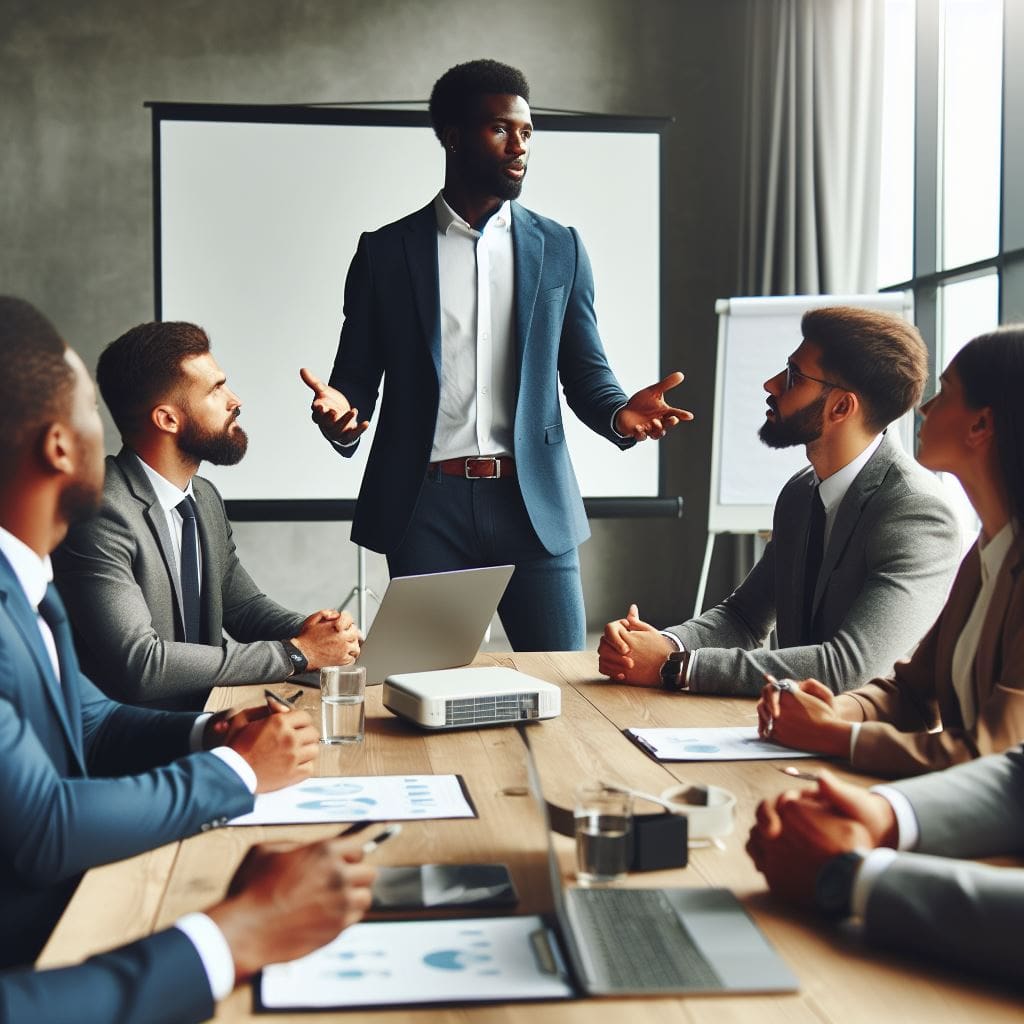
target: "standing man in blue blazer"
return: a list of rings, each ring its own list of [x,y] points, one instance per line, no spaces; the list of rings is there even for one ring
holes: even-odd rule
[[[21,300],[0,296],[0,528],[0,822],[0,968],[32,963],[86,870],[219,826],[253,808],[254,795],[311,777],[317,753],[317,734],[306,712],[251,708],[233,715],[161,712],[124,706],[106,698],[79,669],[64,608],[53,584],[49,556],[73,522],[97,510],[103,485],[103,437],[94,388],[82,362],[38,311]],[[224,942],[203,925],[183,930],[204,964],[224,958]]]
[[[391,576],[509,563],[517,566],[498,610],[515,650],[576,650],[585,646],[585,620],[577,547],[590,533],[564,437],[558,393],[559,381],[576,416],[623,450],[647,438],[658,439],[691,413],[667,405],[663,393],[684,379],[676,372],[627,399],[610,368],[597,331],[590,264],[577,232],[519,206],[533,132],[527,82],[520,71],[492,60],[477,60],[451,68],[434,85],[430,103],[431,120],[446,157],[444,188],[427,207],[361,238],[345,287],[345,322],[328,386],[305,369],[301,376],[314,392],[313,419],[342,456],[352,456],[377,404],[382,375],[384,392],[376,434],[361,486],[351,534],[356,543],[386,554]]]

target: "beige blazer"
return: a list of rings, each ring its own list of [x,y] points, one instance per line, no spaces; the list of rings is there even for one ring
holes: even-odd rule
[[[1000,752],[1024,740],[1024,572],[1024,536],[1017,536],[1001,568],[980,637],[974,664],[974,680],[977,720],[970,729],[965,728],[951,675],[954,648],[980,589],[980,562],[977,544],[966,554],[944,609],[911,658],[897,663],[892,677],[877,680],[837,698],[836,703],[844,718],[863,721],[852,760],[855,767],[876,774],[898,777],[928,772],[988,754]]]

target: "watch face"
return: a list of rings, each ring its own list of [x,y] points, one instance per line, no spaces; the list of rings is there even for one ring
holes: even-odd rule
[[[845,853],[832,858],[823,865],[819,871],[815,886],[815,901],[820,910],[829,916],[844,917],[849,915],[854,877],[863,859],[856,853]]]

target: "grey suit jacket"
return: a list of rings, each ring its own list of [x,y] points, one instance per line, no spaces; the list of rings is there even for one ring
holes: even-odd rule
[[[868,940],[879,945],[912,950],[955,965],[998,976],[1021,986],[1020,937],[1024,913],[1024,869],[998,867],[952,859],[1024,852],[1024,746],[1003,754],[991,756],[936,773],[893,784],[912,804],[921,832],[916,853],[900,853],[876,880],[869,895],[864,924]]]
[[[289,659],[276,641],[296,635],[304,618],[274,603],[262,593],[239,562],[222,499],[212,484],[198,476],[193,479],[203,559],[202,610],[207,644],[185,643],[179,580],[164,512],[135,454],[125,447],[116,457],[107,457],[103,505],[97,517],[73,527],[53,558],[56,581],[70,617],[83,670],[108,694],[125,702],[175,708],[200,708],[213,686],[284,680],[292,671]]]
[[[688,649],[700,650],[690,678],[690,688],[700,693],[757,695],[767,671],[781,678],[817,678],[838,693],[890,671],[894,663],[913,649],[941,611],[960,556],[960,530],[935,476],[920,467],[888,434],[850,486],[837,511],[821,567],[814,599],[815,619],[822,644],[801,645],[806,538],[815,478],[810,466],[790,479],[781,492],[774,510],[773,535],[761,559],[732,596],[699,617],[670,629]],[[767,651],[761,645],[775,627],[780,649]]]

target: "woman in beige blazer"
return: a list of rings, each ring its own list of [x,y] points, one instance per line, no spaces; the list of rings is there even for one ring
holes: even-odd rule
[[[760,734],[790,747],[849,759],[854,767],[875,775],[904,776],[926,772],[1003,750],[1024,739],[1024,536],[1019,530],[1024,518],[1024,325],[1014,325],[975,338],[960,351],[940,378],[941,390],[923,406],[918,459],[926,468],[953,473],[960,481],[981,521],[980,536],[962,563],[943,611],[910,659],[897,663],[892,674],[837,697],[821,682],[813,679],[766,684],[758,705]]]

